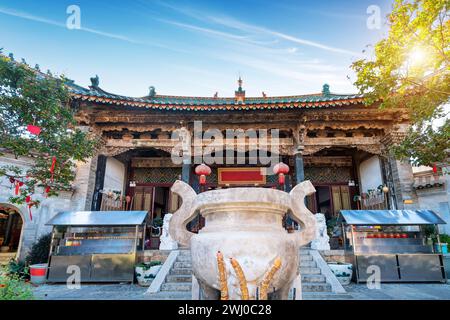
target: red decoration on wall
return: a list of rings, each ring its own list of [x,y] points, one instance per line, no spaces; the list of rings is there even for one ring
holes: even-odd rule
[[[28,205],[28,209],[31,222],[33,218],[31,208],[34,204],[35,203],[31,203],[29,204]]]
[[[27,125],[27,130],[32,134],[38,136],[40,134],[41,130],[42,129],[38,126],[32,125]]]
[[[218,168],[218,184],[241,185],[265,184],[266,182],[265,168],[254,168],[239,167],[235,168]]]
[[[52,183],[54,179],[54,171],[56,163],[56,158],[54,155],[52,158],[51,168],[50,166],[51,180]]]
[[[15,180],[15,194],[16,196],[20,194],[20,186],[21,188],[24,184],[23,182]]]
[[[30,201],[32,201],[31,196],[27,195],[29,196],[26,196],[25,201],[27,203],[30,219],[32,222],[32,215],[31,208],[34,204],[34,203]]]

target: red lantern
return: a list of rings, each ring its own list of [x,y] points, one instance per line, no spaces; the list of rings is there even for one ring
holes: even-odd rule
[[[433,172],[433,173],[437,173],[437,167],[436,163],[434,163],[432,168]]]
[[[279,183],[280,185],[284,185],[285,181],[285,173],[286,175],[289,171],[289,166],[281,162],[277,164],[276,164],[273,169],[275,174],[278,174],[279,179]]]
[[[199,181],[200,185],[205,185],[206,183],[206,176],[210,175],[211,173],[211,168],[208,166],[202,163],[195,168],[195,172],[199,177]]]

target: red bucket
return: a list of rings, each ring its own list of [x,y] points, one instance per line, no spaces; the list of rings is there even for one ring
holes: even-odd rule
[[[35,265],[30,265],[30,279],[31,283],[36,284],[44,284],[46,281],[47,271],[48,267],[47,264],[33,264]]]

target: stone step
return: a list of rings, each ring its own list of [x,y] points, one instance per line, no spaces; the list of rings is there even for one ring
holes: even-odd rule
[[[181,255],[177,256],[176,261],[177,262],[191,262],[191,256],[189,255],[184,255],[180,256]]]
[[[169,273],[169,274],[174,275],[192,275],[192,271],[191,268],[172,268]]]
[[[310,255],[310,254],[309,250],[302,249],[299,251],[300,255]]]
[[[302,288],[303,292],[331,292],[332,288],[330,284],[326,283],[305,283],[307,284],[302,284]]]
[[[321,272],[320,268],[314,267],[300,267],[300,273],[301,275],[312,274],[321,274]]]
[[[161,291],[156,293],[146,295],[145,298],[147,300],[191,300],[191,292],[184,291],[180,292],[165,291]]]
[[[320,274],[303,274],[302,277],[302,284],[309,283],[326,283],[326,278],[324,275]]]
[[[315,267],[317,266],[315,261],[311,260],[310,261],[304,260],[302,261],[300,261],[300,267]]]
[[[349,294],[347,293],[343,294],[339,294],[331,292],[304,292],[303,295],[303,299],[306,300],[351,300],[354,298]]]
[[[192,263],[190,262],[175,262],[173,268],[192,268]]]
[[[300,255],[300,261],[312,261],[313,259],[314,258],[310,255]]]
[[[191,256],[191,254],[190,250],[180,250],[178,256]]]
[[[181,283],[190,283],[192,280],[192,276],[190,275],[172,275],[170,274],[166,276],[166,283],[172,283],[170,282]]]
[[[161,291],[166,291],[185,292],[190,292],[191,290],[191,283],[180,283],[168,282],[170,283],[165,283],[161,285]]]

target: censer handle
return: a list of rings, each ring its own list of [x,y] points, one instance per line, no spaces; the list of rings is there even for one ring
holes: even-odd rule
[[[171,237],[175,240],[182,246],[189,246],[190,242],[190,238],[196,233],[189,232],[186,227],[187,224],[195,218],[196,208],[194,203],[197,195],[193,188],[188,184],[182,181],[177,180],[171,188],[172,193],[173,192],[182,198],[182,204],[179,209],[175,211],[169,225],[169,233]]]
[[[289,194],[291,199],[291,204],[292,218],[300,225],[301,229],[299,232],[295,232],[289,235],[296,238],[296,241],[299,246],[302,246],[310,242],[315,239],[316,225],[316,220],[314,216],[310,210],[305,206],[305,197],[312,194],[316,191],[314,187],[311,182],[308,180],[296,185]]]

